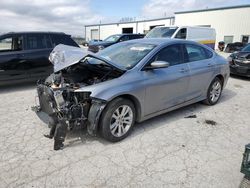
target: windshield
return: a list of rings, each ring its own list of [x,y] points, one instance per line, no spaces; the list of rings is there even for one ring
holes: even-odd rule
[[[250,44],[246,46],[240,51],[246,52],[250,52]]]
[[[150,31],[149,32],[146,36],[146,38],[164,38],[162,37],[170,38],[174,33],[177,29],[177,27],[156,27],[154,28]]]
[[[137,43],[118,43],[120,44],[113,45],[97,53],[97,55],[98,55],[106,59],[119,67],[121,67],[125,69],[130,69],[133,67],[149,53],[149,52],[156,46],[151,44]],[[89,58],[88,61],[91,64],[99,64],[104,63],[94,58]]]
[[[103,40],[105,41],[110,42],[116,42],[120,37],[120,35],[112,35],[107,38]]]

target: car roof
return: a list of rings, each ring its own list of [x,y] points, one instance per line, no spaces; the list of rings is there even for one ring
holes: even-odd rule
[[[42,31],[22,31],[18,32],[12,32],[4,33],[3,35],[18,34],[56,34],[67,35],[63,32],[56,32]]]
[[[159,45],[172,42],[180,42],[180,41],[184,42],[188,40],[175,39],[167,38],[141,38],[143,39],[138,39],[126,41],[128,43],[134,43],[132,42],[143,43],[150,44]]]
[[[109,36],[119,36],[132,35],[145,35],[143,34],[138,34],[128,33],[125,33],[121,34],[114,34]]]

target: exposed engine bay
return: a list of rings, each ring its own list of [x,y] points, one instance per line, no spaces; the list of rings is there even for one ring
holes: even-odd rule
[[[37,111],[41,111],[49,116],[49,126],[54,129],[54,133],[57,132],[55,126],[58,124],[64,128],[60,130],[64,130],[62,135],[57,136],[57,139],[61,140],[60,143],[63,142],[66,135],[65,131],[73,129],[76,126],[84,126],[88,125],[88,131],[90,134],[94,134],[93,132],[95,128],[93,124],[97,122],[95,118],[99,119],[100,113],[100,109],[105,107],[101,102],[91,98],[91,91],[87,92],[78,92],[75,90],[86,86],[98,84],[112,79],[117,78],[123,74],[123,72],[116,69],[109,65],[108,65],[101,61],[92,57],[86,57],[82,60],[79,63],[72,65],[50,75],[46,80],[42,80],[38,82],[37,90],[38,94],[39,102],[39,106]],[[93,59],[95,63],[93,65]],[[88,119],[89,116],[92,119]],[[56,141],[56,136],[54,136],[54,137]]]
[[[38,94],[40,102],[41,108],[48,114],[52,114],[56,113],[60,118],[67,118],[68,121],[70,121],[70,125],[72,125],[72,120],[74,124],[78,124],[87,119],[88,114],[91,103],[90,92],[75,92],[75,90],[85,86],[97,84],[106,81],[119,77],[121,73],[106,65],[102,64],[94,64],[96,65],[85,63],[89,60],[87,59],[75,65],[71,66],[51,75],[46,79],[44,83],[40,82],[38,86]],[[50,107],[44,107],[49,103],[45,101],[49,101]]]

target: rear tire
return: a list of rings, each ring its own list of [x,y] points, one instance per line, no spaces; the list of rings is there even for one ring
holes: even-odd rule
[[[222,90],[222,82],[217,76],[211,83],[207,91],[207,97],[203,102],[208,105],[215,105],[219,100],[221,96]]]
[[[135,108],[132,102],[129,100],[121,98],[117,98],[109,103],[104,110],[101,116],[100,123],[100,127],[101,133],[104,139],[105,139],[112,142],[117,142],[127,137],[130,133],[135,122],[135,116],[136,116],[135,112]]]

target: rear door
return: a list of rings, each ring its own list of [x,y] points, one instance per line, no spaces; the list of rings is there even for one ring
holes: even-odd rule
[[[24,39],[23,35],[19,34],[9,34],[11,35],[6,35],[0,38],[0,85],[5,84],[9,82],[20,82],[28,78],[28,76],[24,62],[23,55],[24,57]]]
[[[188,91],[189,100],[195,98],[199,97],[205,92],[209,85],[214,74],[214,68],[215,64],[212,59],[213,55],[214,54],[205,48],[199,45],[193,44],[185,44],[186,56],[186,60],[184,61],[188,62],[188,63],[190,70],[190,83]]]
[[[28,66],[27,68],[30,78],[30,79],[35,80],[41,79],[46,77],[52,73],[53,71],[53,65],[49,62],[48,58],[50,53],[52,50],[52,44],[48,34],[44,34],[36,33],[26,34],[26,39],[25,52],[24,57],[25,55],[25,61]]]

